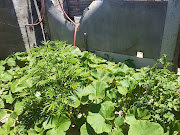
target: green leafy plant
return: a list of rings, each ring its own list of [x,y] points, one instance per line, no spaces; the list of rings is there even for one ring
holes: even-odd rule
[[[8,57],[4,60],[0,61],[0,121],[1,119],[0,135],[26,135],[24,134],[33,135],[66,135],[115,135],[140,135],[149,134],[159,135],[163,134],[170,135],[176,135],[180,133],[180,120],[179,116],[180,108],[180,78],[166,68],[171,64],[167,62],[167,56],[164,55],[152,68],[146,67],[139,69],[130,68],[125,63],[114,63],[101,58],[92,53],[86,51],[82,52],[76,47],[68,45],[65,42],[53,41],[43,43],[44,45],[33,49],[28,52],[17,53]],[[157,64],[162,64],[163,68],[157,68]],[[7,115],[8,119],[4,122]]]

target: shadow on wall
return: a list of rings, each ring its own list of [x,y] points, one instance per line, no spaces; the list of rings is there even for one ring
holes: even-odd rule
[[[5,58],[9,55],[15,52],[20,51],[25,51],[25,48],[21,33],[20,28],[19,28],[16,15],[12,1],[13,0],[0,0],[0,59],[4,59]]]
[[[86,44],[87,44],[89,50],[95,50],[120,54],[135,56],[138,51],[142,51],[144,53],[144,57],[147,58],[156,59],[160,57],[160,53],[162,38],[164,27],[167,9],[167,2],[145,1],[131,1],[109,0],[100,1],[102,0],[96,0],[84,13],[80,20],[81,27],[77,34],[77,45],[81,48],[85,48]],[[51,39],[64,40],[69,42],[67,43],[72,43],[74,29],[73,25],[66,20],[64,18],[60,11],[55,8],[50,2],[47,2],[48,12],[47,14],[49,30],[50,30]],[[85,39],[84,33],[86,33],[86,42]]]

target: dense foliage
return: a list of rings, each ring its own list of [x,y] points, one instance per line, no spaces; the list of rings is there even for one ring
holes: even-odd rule
[[[28,52],[17,53],[8,57],[4,60],[0,61],[0,118],[1,122],[0,135],[26,135],[46,135],[97,135],[97,134],[106,135],[176,135],[180,134],[180,78],[166,68],[170,65],[166,60],[166,55],[157,61],[159,62],[151,68],[145,67],[137,70],[129,67],[123,63],[116,63],[105,60],[92,53],[86,51],[82,52],[76,47],[70,46],[63,42],[55,41],[45,42],[43,46],[32,49]],[[157,64],[163,64],[163,69],[158,69]],[[9,116],[7,121],[3,123],[5,116]]]

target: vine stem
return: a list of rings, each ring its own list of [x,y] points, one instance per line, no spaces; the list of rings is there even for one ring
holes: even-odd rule
[[[12,110],[6,109],[2,109],[9,112],[14,112]]]

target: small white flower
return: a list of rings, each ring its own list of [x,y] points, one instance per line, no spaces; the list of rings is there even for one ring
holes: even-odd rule
[[[154,99],[150,99],[149,103],[153,103]]]
[[[80,118],[82,117],[82,114],[80,112],[77,116],[77,118],[81,119]]]
[[[19,78],[17,77],[19,76],[14,76],[15,79]]]
[[[36,92],[35,96],[38,97],[42,94],[40,92]]]
[[[121,116],[123,115],[123,111],[121,110],[119,111],[115,111],[115,114],[117,114]]]

